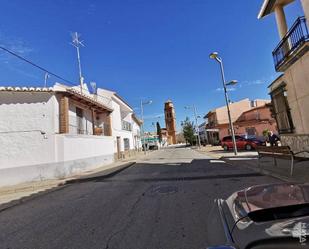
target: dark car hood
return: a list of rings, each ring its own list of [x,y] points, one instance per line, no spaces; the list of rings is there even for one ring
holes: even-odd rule
[[[251,187],[234,193],[225,201],[226,206],[231,214],[229,223],[230,231],[237,220],[237,229],[234,230],[233,236],[237,241],[238,244],[244,246],[248,243],[261,239],[280,238],[288,237],[291,238],[297,238],[299,229],[305,224],[305,234],[309,235],[309,228],[307,224],[309,224],[309,216],[305,216],[294,218],[290,218],[275,220],[269,220],[265,222],[254,222],[247,217],[250,212],[296,205],[309,204],[309,184],[281,183],[283,184],[260,185]]]

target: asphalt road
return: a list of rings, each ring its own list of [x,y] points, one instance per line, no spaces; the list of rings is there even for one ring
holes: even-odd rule
[[[110,178],[93,180],[88,182],[71,184],[61,190],[50,193],[6,210],[0,213],[0,248],[21,249],[64,249],[68,248],[77,249],[115,249],[194,249],[205,248],[207,244],[206,237],[207,216],[214,199],[220,197],[226,197],[235,191],[256,184],[279,182],[275,178],[259,175],[252,171],[243,167],[232,166],[221,161],[211,159],[188,148],[173,148],[151,153],[148,157],[133,166]]]

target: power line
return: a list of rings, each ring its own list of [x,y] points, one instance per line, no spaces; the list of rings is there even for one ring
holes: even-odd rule
[[[11,50],[8,49],[2,46],[0,46],[0,50],[1,49],[14,56],[24,61],[41,70],[49,74],[70,84],[74,85],[74,83],[68,80],[67,80],[60,76],[54,73],[53,73],[46,69],[27,59],[20,55],[19,55]]]
[[[20,55],[13,51],[6,48],[2,46],[0,46],[0,50],[1,49],[12,55],[37,68],[46,73],[64,81],[70,85],[71,86],[76,86],[76,84],[71,81],[64,78],[44,68]],[[95,94],[98,96],[104,98],[109,99],[108,97],[101,95]],[[80,89],[82,89],[88,91],[90,91],[84,87]]]

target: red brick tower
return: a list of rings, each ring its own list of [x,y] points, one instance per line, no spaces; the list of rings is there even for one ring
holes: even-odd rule
[[[164,113],[165,111],[165,119],[166,127],[168,135],[168,143],[171,144],[176,144],[176,121],[175,110],[173,104],[171,100],[168,100],[165,104]]]

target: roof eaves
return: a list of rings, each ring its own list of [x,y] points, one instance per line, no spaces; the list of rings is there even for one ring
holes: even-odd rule
[[[85,100],[89,102],[90,103],[94,104],[108,111],[112,112],[114,110],[103,103],[100,102],[96,100],[85,94],[80,93],[78,90],[72,88],[68,88],[67,90],[66,88],[66,92],[73,95]]]
[[[120,96],[116,93],[114,93],[115,98],[116,97],[123,103],[133,111],[133,108]]]
[[[142,120],[138,119],[136,115],[133,113],[132,116],[133,119],[137,124],[142,125],[143,124]]]
[[[270,87],[282,77],[285,75],[283,74],[280,75],[274,80],[272,82],[267,88],[269,88]]]
[[[272,12],[273,7],[276,1],[277,0],[264,0],[263,4],[258,15],[258,19],[260,19],[268,15]]]
[[[4,91],[17,92],[52,92],[55,90],[51,87],[20,87],[6,86],[1,86],[0,89],[0,91]]]

